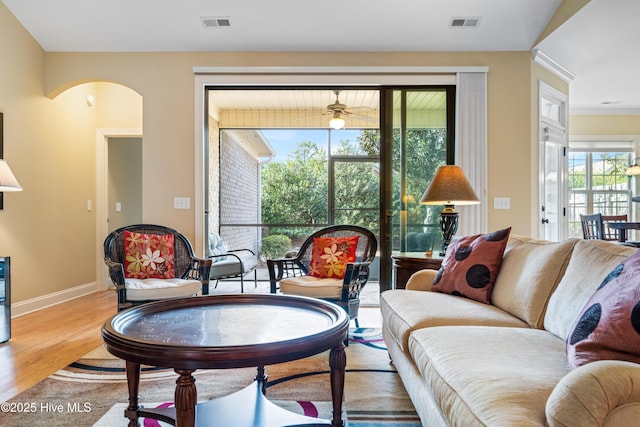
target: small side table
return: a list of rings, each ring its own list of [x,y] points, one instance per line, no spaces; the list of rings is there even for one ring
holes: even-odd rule
[[[395,289],[404,289],[409,278],[412,274],[420,270],[427,269],[432,269],[436,270],[440,269],[441,264],[443,260],[443,256],[435,254],[431,257],[427,257],[423,252],[401,252],[399,253],[393,253],[391,256],[393,260],[393,281]]]

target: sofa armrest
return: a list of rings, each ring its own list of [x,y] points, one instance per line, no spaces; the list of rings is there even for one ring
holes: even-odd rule
[[[584,427],[634,425],[640,418],[640,365],[628,362],[607,360],[588,363],[575,369],[565,376],[556,386],[547,401],[546,408],[547,423],[551,427],[579,426]]]
[[[416,272],[410,276],[406,284],[406,289],[410,290],[431,291],[433,284],[435,278],[439,270],[425,269]]]

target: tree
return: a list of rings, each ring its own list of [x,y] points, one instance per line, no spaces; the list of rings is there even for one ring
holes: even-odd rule
[[[289,158],[284,162],[272,162],[263,166],[261,181],[261,196],[262,222],[268,224],[303,224],[326,223],[327,219],[327,151],[309,141],[304,141],[299,143]]]
[[[315,224],[328,222],[328,154],[325,149],[310,141],[301,141],[285,162],[271,162],[262,167],[262,222],[266,224]],[[393,134],[393,199],[394,218],[400,218],[401,200],[401,182],[399,178],[402,172],[405,176],[406,202],[405,209],[407,221],[423,230],[425,222],[437,224],[440,207],[427,207],[417,203],[433,177],[437,168],[446,162],[446,129],[416,129],[405,132],[404,144],[401,144],[400,131],[396,129]],[[380,180],[378,164],[369,162],[335,162],[335,181],[336,223],[348,223],[360,225],[373,230],[379,230],[379,192]],[[365,153],[370,156],[380,156],[380,134],[378,130],[363,130],[355,141],[341,140],[335,152],[336,155],[347,156]],[[280,229],[270,231],[295,236],[293,229]],[[406,168],[401,169],[401,159],[405,159]]]

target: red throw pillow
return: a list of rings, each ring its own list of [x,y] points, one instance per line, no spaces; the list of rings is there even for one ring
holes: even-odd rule
[[[314,238],[312,246],[312,253],[309,271],[310,276],[325,278],[344,278],[347,263],[356,261],[356,252],[359,236],[349,236],[347,237],[323,238]]]
[[[618,266],[606,277],[590,299],[570,330],[572,331],[567,340],[567,352],[569,364],[574,368],[596,360],[619,360],[640,363],[640,251],[636,251]]]
[[[434,283],[433,290],[445,293],[467,297],[490,305],[492,290],[501,266],[504,252],[511,229],[510,227],[492,233],[461,237],[455,238],[448,247],[440,269],[437,274]]]
[[[170,234],[166,235],[161,235],[137,233],[125,231],[124,236],[125,255],[124,266],[125,277],[138,279],[153,278],[175,278],[174,255],[174,236]]]

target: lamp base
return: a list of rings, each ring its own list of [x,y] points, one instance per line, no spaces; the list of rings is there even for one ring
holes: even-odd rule
[[[453,236],[457,233],[459,214],[454,209],[452,205],[446,205],[444,210],[440,214],[440,222],[442,237],[442,251],[440,252],[440,256],[444,256]]]

